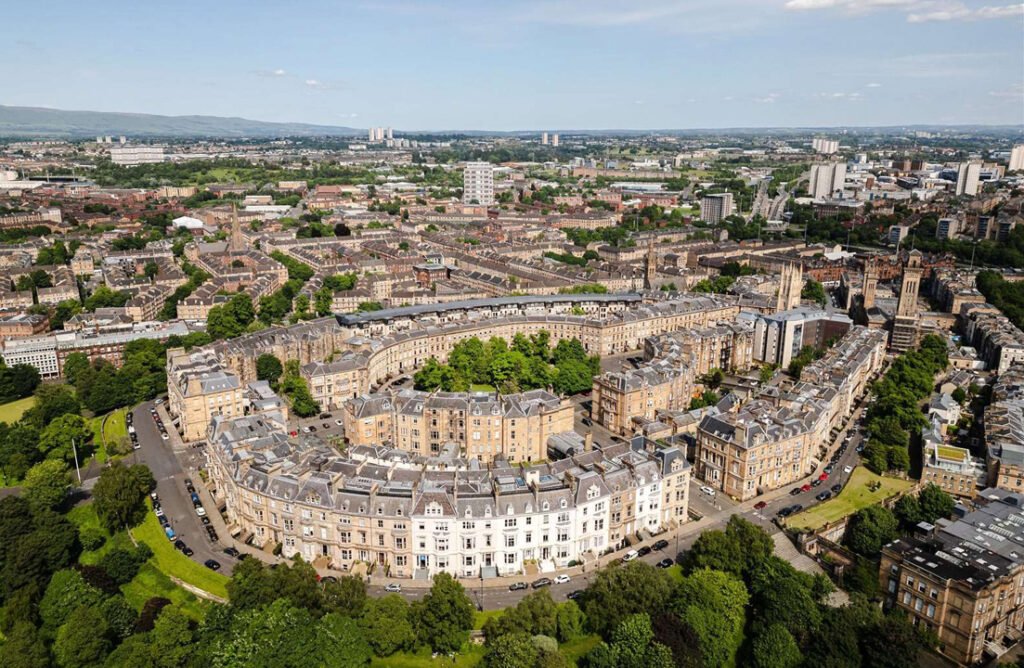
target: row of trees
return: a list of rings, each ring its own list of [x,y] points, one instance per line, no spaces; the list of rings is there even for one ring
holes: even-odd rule
[[[987,301],[995,306],[1011,320],[1016,326],[1024,328],[1024,283],[1006,281],[1000,273],[987,270],[978,273],[976,280],[976,286],[985,297]]]
[[[867,467],[878,473],[890,470],[907,471],[910,467],[909,447],[912,434],[919,434],[921,429],[927,425],[927,419],[921,409],[921,404],[933,391],[936,374],[945,369],[948,364],[946,345],[942,339],[935,335],[926,335],[922,340],[918,349],[907,352],[895,360],[884,377],[872,386],[875,401],[867,411],[866,422],[870,435],[864,454]]]
[[[528,337],[522,334],[515,335],[510,346],[502,337],[493,337],[485,344],[476,337],[460,341],[453,348],[445,365],[432,358],[414,375],[415,387],[420,390],[467,391],[474,385],[490,385],[502,392],[509,393],[551,386],[559,393],[572,394],[589,390],[594,376],[600,372],[600,357],[588,356],[579,339],[561,339],[552,349],[550,333],[543,330]]]
[[[40,384],[41,380],[40,374],[36,368],[27,364],[17,364],[9,367],[0,359],[0,403],[6,403],[30,396]]]

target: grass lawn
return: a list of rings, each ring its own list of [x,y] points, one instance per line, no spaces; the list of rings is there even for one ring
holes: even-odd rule
[[[486,392],[491,393],[495,392],[495,388],[493,385],[485,384],[472,384],[470,390],[473,392]]]
[[[601,641],[600,635],[592,634],[577,639],[560,645],[560,652],[565,655],[571,665],[575,665],[579,660],[597,646]]]
[[[178,586],[150,563],[145,563],[132,581],[120,587],[126,599],[135,609],[140,611],[147,600],[154,597],[167,598],[185,614],[199,622],[205,615],[205,603],[193,594]],[[97,550],[83,552],[79,559],[80,564],[95,565],[107,553],[116,548],[131,549],[133,546],[127,532],[122,531],[111,537],[108,533],[106,543]],[[68,519],[81,529],[88,527],[101,528],[92,504],[83,504],[72,509],[68,514]]]
[[[127,436],[127,425],[125,419],[125,415],[128,409],[124,408],[112,412],[106,415],[91,418],[90,424],[93,434],[93,442],[95,449],[94,456],[98,462],[105,463],[109,457],[108,447],[116,443],[122,438]]]
[[[837,497],[794,516],[786,522],[789,527],[800,529],[805,528],[813,530],[854,513],[863,508],[881,501],[890,496],[913,486],[912,481],[880,476],[859,465],[854,471],[849,481]],[[869,484],[876,481],[882,484],[875,492],[870,491]]]
[[[430,648],[423,648],[413,653],[401,652],[386,658],[374,657],[371,662],[371,668],[470,668],[481,664],[486,650],[482,645],[468,644],[455,657],[454,661],[446,657],[432,658]]]
[[[21,418],[22,414],[34,405],[35,401],[35,397],[31,396],[18,400],[0,405],[0,421],[12,424],[16,422]]]
[[[163,529],[153,512],[147,512],[145,521],[131,531],[135,539],[146,543],[152,550],[154,555],[149,561],[155,568],[168,576],[172,576],[217,596],[227,598],[226,584],[228,580],[226,576],[219,574],[192,560],[174,548],[173,544],[167,539]]]
[[[474,625],[473,629],[478,630],[482,629],[485,623],[492,618],[500,616],[505,612],[502,608],[498,610],[493,610],[479,611],[475,612]]]

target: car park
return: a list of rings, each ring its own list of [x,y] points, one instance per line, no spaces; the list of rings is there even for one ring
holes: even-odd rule
[[[663,569],[671,567],[675,562],[670,558],[664,558],[656,564],[657,567]]]
[[[564,584],[570,582],[571,578],[565,574],[560,574],[554,578],[554,584]]]
[[[622,562],[625,563],[631,562],[639,557],[639,553],[635,550],[629,550],[622,558]]]
[[[537,589],[550,586],[554,583],[550,578],[542,577],[532,582],[531,585],[533,589]]]
[[[666,540],[662,539],[654,543],[653,548],[655,550],[662,550],[668,547],[670,543]]]
[[[509,591],[518,591],[528,589],[529,585],[525,582],[518,582],[510,585],[509,587]]]
[[[207,559],[204,563],[206,567],[214,571],[218,571],[221,567],[220,563],[215,560],[211,559]]]
[[[384,587],[384,591],[390,593],[401,593],[402,589],[400,584],[396,583],[390,583]]]

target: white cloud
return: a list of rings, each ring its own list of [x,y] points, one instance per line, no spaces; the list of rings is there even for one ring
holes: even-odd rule
[[[781,96],[781,94],[773,92],[764,96],[758,97],[754,97],[753,101],[757,103],[774,104]]]
[[[307,79],[305,82],[306,85],[312,87],[316,88],[321,86],[321,82],[315,79]]]
[[[1024,84],[1014,84],[1004,89],[1000,90],[990,91],[989,95],[993,97],[1006,98],[1020,98],[1024,97]]]
[[[874,82],[866,84],[867,89],[868,88],[878,88],[882,87],[882,84]]]
[[[283,69],[278,68],[278,69],[273,70],[272,74],[277,77],[285,76],[287,72]]]
[[[906,20],[911,23],[983,20],[1009,18],[1024,15],[1024,3],[999,6],[975,6],[974,0],[788,0],[784,5],[785,10],[796,11],[837,10],[846,14],[859,15],[877,11],[896,10],[906,12]]]
[[[984,6],[976,9],[972,9],[961,3],[955,3],[944,7],[937,7],[931,10],[911,13],[907,17],[908,22],[913,23],[936,22],[985,20],[1005,18],[1024,15],[1024,3],[1004,6]]]

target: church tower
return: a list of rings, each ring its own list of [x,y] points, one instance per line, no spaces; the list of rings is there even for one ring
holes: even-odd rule
[[[903,353],[916,345],[919,332],[919,322],[918,299],[921,279],[924,273],[923,262],[923,254],[918,250],[912,250],[908,255],[907,261],[903,271],[902,283],[890,341],[890,348]]]
[[[802,265],[788,262],[782,266],[779,289],[777,297],[776,312],[791,310],[799,306],[803,287]]]
[[[874,307],[878,281],[878,269],[874,258],[867,258],[865,262],[862,292],[862,302],[864,311],[866,312]]]
[[[649,240],[647,251],[645,258],[645,271],[644,288],[648,290],[653,290],[656,277],[657,263],[657,258],[653,238]]]
[[[241,227],[237,211],[237,205],[232,204],[232,217],[231,232],[228,251],[232,253],[240,253],[244,251],[246,247],[245,239],[242,234]]]

